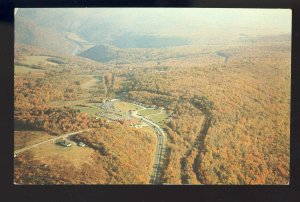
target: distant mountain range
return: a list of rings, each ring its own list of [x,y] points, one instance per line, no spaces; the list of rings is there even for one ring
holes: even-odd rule
[[[76,48],[76,44],[73,42],[65,38],[63,33],[49,27],[43,27],[39,26],[32,20],[24,17],[20,18],[19,17],[15,19],[15,42],[19,44],[24,44],[31,45],[48,49],[68,54],[71,54],[74,49]]]
[[[171,27],[164,25],[168,22],[160,21],[158,15],[153,18],[145,18],[142,23],[132,23],[142,14],[134,12],[132,16],[127,16],[122,9],[115,12],[109,11],[107,9],[97,10],[90,9],[88,13],[84,8],[80,10],[76,9],[19,9],[15,18],[15,39],[16,43],[32,45],[37,46],[64,53],[86,55],[86,53],[79,54],[88,48],[81,42],[89,43],[90,47],[94,44],[95,45],[109,44],[121,48],[157,48],[162,47],[184,45],[189,43],[188,39],[175,35],[178,33],[169,31],[170,33],[166,35],[166,30]],[[88,52],[92,52],[96,49],[100,49],[98,47]],[[75,37],[70,37],[70,33]]]
[[[24,44],[36,46],[67,54],[78,55],[99,61],[104,62],[110,61],[117,54],[111,50],[131,48],[160,48],[207,42],[212,39],[215,42],[231,41],[235,39],[241,38],[241,34],[247,37],[243,37],[242,40],[248,40],[248,37],[268,34],[285,34],[289,32],[279,20],[276,25],[270,23],[270,19],[265,18],[255,23],[250,15],[232,14],[231,18],[235,15],[240,16],[238,21],[223,18],[219,10],[213,13],[205,10],[189,9],[140,9],[128,8],[124,9],[118,8],[85,9],[67,8],[57,8],[53,9],[45,8],[20,8],[15,16],[15,42],[19,44]],[[229,10],[221,12],[231,12]]]

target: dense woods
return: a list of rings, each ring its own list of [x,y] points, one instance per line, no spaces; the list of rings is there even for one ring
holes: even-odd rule
[[[19,110],[15,112],[15,118],[14,124],[15,130],[42,130],[48,132],[52,134],[60,135],[62,133],[70,132],[88,128],[88,118],[86,113],[81,113],[77,110],[66,108],[61,109],[59,108],[53,108],[41,109],[33,108],[29,111],[23,110]],[[102,124],[99,120],[98,128]]]
[[[168,183],[238,184],[285,184],[289,182],[290,128],[290,42],[283,41],[268,43],[260,41],[250,46],[238,47],[225,50],[228,57],[226,62],[219,56],[220,52],[208,60],[196,65],[192,62],[185,66],[185,60],[181,63],[176,63],[176,58],[167,72],[160,72],[144,69],[135,69],[134,74],[130,74],[131,82],[124,82],[124,75],[120,73],[120,81],[124,84],[122,88],[129,90],[126,98],[148,104],[154,104],[165,107],[171,115],[171,121],[164,126],[168,135],[169,147],[166,153],[166,167],[164,173],[163,180]],[[196,139],[197,135],[201,136],[201,126],[205,126],[209,118],[209,125],[205,137]],[[115,83],[118,83],[119,77],[115,77]],[[194,110],[183,113],[188,108]]]
[[[118,55],[119,64],[114,61],[103,64],[79,57],[64,55],[31,46],[18,45],[16,49],[16,70],[21,66],[29,73],[16,72],[14,86],[15,120],[15,131],[43,131],[53,135],[59,135],[88,128],[94,129],[89,132],[73,136],[72,141],[85,143],[90,150],[90,162],[77,167],[66,156],[55,160],[54,156],[47,158],[35,158],[32,152],[25,153],[15,158],[15,179],[18,183],[33,184],[69,184],[78,183],[90,184],[149,183],[156,143],[155,134],[149,128],[140,130],[131,128],[122,121],[113,121],[100,117],[96,117],[95,112],[84,112],[85,107],[90,110],[105,99],[117,98],[130,102],[136,102],[151,106],[164,107],[168,115],[168,121],[160,124],[167,135],[167,145],[164,157],[161,179],[162,183],[181,184],[285,184],[289,183],[290,157],[290,70],[291,64],[290,41],[282,36],[266,39],[262,37],[255,37],[248,41],[236,41],[230,46],[217,45],[208,47],[187,45],[175,48],[147,49],[127,49]]]

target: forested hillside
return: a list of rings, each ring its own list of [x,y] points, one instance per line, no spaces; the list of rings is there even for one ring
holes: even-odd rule
[[[33,141],[25,142],[37,137],[41,139],[55,137],[72,132],[87,129],[94,129],[83,134],[79,134],[71,138],[72,143],[84,142],[90,149],[76,147],[69,153],[55,145],[49,144],[18,155],[15,159],[15,182],[19,184],[119,184],[144,184],[149,182],[156,140],[152,130],[148,129],[139,130],[131,128],[121,121],[109,123],[108,119],[96,118],[97,109],[94,102],[99,102],[105,95],[94,96],[99,90],[95,91],[94,86],[86,83],[91,81],[90,73],[102,75],[105,69],[102,65],[85,59],[65,56],[49,51],[30,46],[18,45],[16,51],[16,60],[14,89],[15,93],[14,125],[17,136],[14,143],[17,148],[31,145]],[[102,83],[95,82],[96,87],[101,87]],[[74,159],[69,156],[73,154],[78,156]],[[114,166],[110,165],[113,160]],[[82,105],[87,107],[78,107]]]
[[[225,184],[243,185],[248,184],[288,184],[290,180],[290,132],[291,82],[291,48],[290,11],[279,10],[226,10],[210,12],[204,9],[199,13],[194,10],[174,9],[169,12],[144,9],[107,9],[84,10],[70,9],[66,11],[59,9],[21,9],[16,16],[16,33],[14,79],[14,145],[14,183],[21,184],[200,184],[206,185]]]
[[[174,66],[168,66],[168,71],[140,71],[136,69],[133,75],[132,82],[122,87],[131,86],[127,99],[137,100],[149,104],[156,104],[166,107],[172,115],[171,121],[164,126],[169,136],[169,144],[168,157],[164,178],[167,183],[238,184],[259,184],[288,183],[289,175],[290,93],[290,42],[275,42],[267,44],[261,41],[253,45],[233,48],[226,50],[231,55],[226,61],[218,56],[209,55],[211,59],[194,66],[191,62],[190,67],[175,62]],[[125,78],[121,74],[121,79]],[[119,78],[115,76],[115,81]]]

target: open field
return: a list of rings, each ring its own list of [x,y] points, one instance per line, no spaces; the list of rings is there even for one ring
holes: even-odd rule
[[[143,116],[148,119],[152,121],[157,124],[163,124],[164,122],[168,117],[165,113],[158,109],[142,109],[144,110],[139,110],[138,113],[139,115]]]
[[[41,131],[14,131],[14,150],[17,150],[43,141],[53,138],[53,136],[48,134],[48,133]]]
[[[15,74],[17,75],[26,74],[30,72],[33,73],[43,73],[46,71],[39,69],[32,68],[25,66],[19,65],[15,65]]]
[[[81,99],[77,100],[63,101],[59,100],[51,102],[51,106],[56,107],[65,107],[63,106],[69,107],[82,104],[85,103],[87,103],[85,99]]]
[[[96,116],[95,113],[103,111],[104,110],[96,106],[97,103],[93,103],[89,102],[86,100],[75,100],[73,101],[59,101],[53,102],[50,104],[54,107],[69,107],[73,109],[79,110],[82,112],[83,112],[87,113],[89,117]]]
[[[97,103],[84,103],[86,104],[70,105],[70,107],[74,109],[78,109],[82,112],[84,112],[88,114],[88,116],[93,117],[91,116],[96,116],[95,113],[98,112],[102,111],[98,106],[97,108],[95,104]]]
[[[97,85],[98,80],[96,78],[92,77],[90,79],[82,84],[81,83],[81,88],[84,89],[88,89],[92,87]]]
[[[87,184],[104,183],[106,179],[107,174],[105,170],[98,160],[100,155],[98,152],[88,147],[78,147],[75,142],[68,140],[74,144],[70,147],[64,147],[54,143],[47,143],[40,147],[34,148],[19,155],[15,159],[15,180],[22,184],[72,184]],[[35,177],[31,177],[33,172]],[[23,166],[28,168],[24,170]]]
[[[164,121],[169,117],[167,115],[162,113],[163,114],[158,114],[148,115],[146,118],[152,121],[157,124],[161,124],[165,122]]]
[[[26,57],[25,58],[24,63],[28,64],[29,65],[37,65],[42,62],[46,62],[50,63],[46,60],[51,57],[45,56],[28,56]]]
[[[120,101],[119,100],[115,102],[114,105],[116,109],[121,111],[124,112],[129,112],[131,110],[140,110],[144,108],[138,106],[131,103]]]
[[[45,145],[41,146],[31,149],[32,154],[37,158],[49,158],[54,157],[65,158],[67,159],[76,165],[82,164],[86,161],[84,161],[85,158],[86,160],[93,150],[91,148],[85,147],[79,147],[76,142],[72,141],[68,138],[67,137],[66,141],[71,142],[73,146],[69,147],[64,147],[56,143],[60,141],[56,141],[55,143],[45,143]],[[76,158],[73,157],[75,156]]]
[[[139,115],[143,116],[152,121],[158,124],[161,124],[168,116],[164,113],[161,112],[161,110],[155,109],[143,109],[143,108],[132,103],[121,101],[117,100],[114,104],[115,109],[124,112],[128,112],[131,110],[137,110]]]
[[[160,110],[154,109],[145,109],[143,110],[139,110],[138,113],[139,114],[142,116],[148,116],[153,114],[157,114],[161,112]]]

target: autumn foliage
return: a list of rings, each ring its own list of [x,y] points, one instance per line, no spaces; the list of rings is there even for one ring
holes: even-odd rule
[[[75,135],[74,140],[86,143],[93,151],[93,160],[99,167],[94,164],[86,166],[90,172],[67,165],[63,168],[76,171],[72,174],[66,173],[55,163],[48,168],[53,175],[46,177],[49,171],[39,167],[43,162],[28,155],[19,156],[15,161],[15,177],[19,182],[28,183],[148,183],[151,174],[153,157],[155,150],[155,136],[148,131],[138,131],[116,121],[109,121],[102,118],[89,117],[83,112],[64,106],[71,102],[95,102],[103,98],[113,98],[117,96],[122,99],[165,108],[169,117],[162,127],[167,135],[167,145],[163,162],[161,182],[176,184],[288,184],[290,175],[290,110],[291,48],[289,40],[274,37],[267,41],[262,37],[250,42],[236,42],[229,46],[219,45],[204,47],[200,46],[186,46],[179,48],[168,48],[160,52],[160,63],[153,62],[158,58],[151,58],[153,50],[141,49],[141,53],[150,55],[147,61],[133,59],[132,64],[115,66],[100,64],[76,57],[65,57],[59,67],[45,66],[43,76],[28,74],[15,76],[15,127],[19,130],[42,130],[54,134],[60,134],[87,128],[94,128],[90,133]],[[16,54],[17,61],[22,62],[25,56],[38,54],[38,49],[32,47],[20,46]],[[93,88],[83,88],[81,84],[92,78],[90,75],[100,77]],[[128,50],[128,55],[134,56],[135,50]],[[96,180],[92,180],[91,175],[98,176]],[[84,180],[77,175],[86,175]],[[59,57],[53,53],[46,54]],[[59,160],[68,162],[66,158]],[[37,171],[32,178],[34,170]]]

